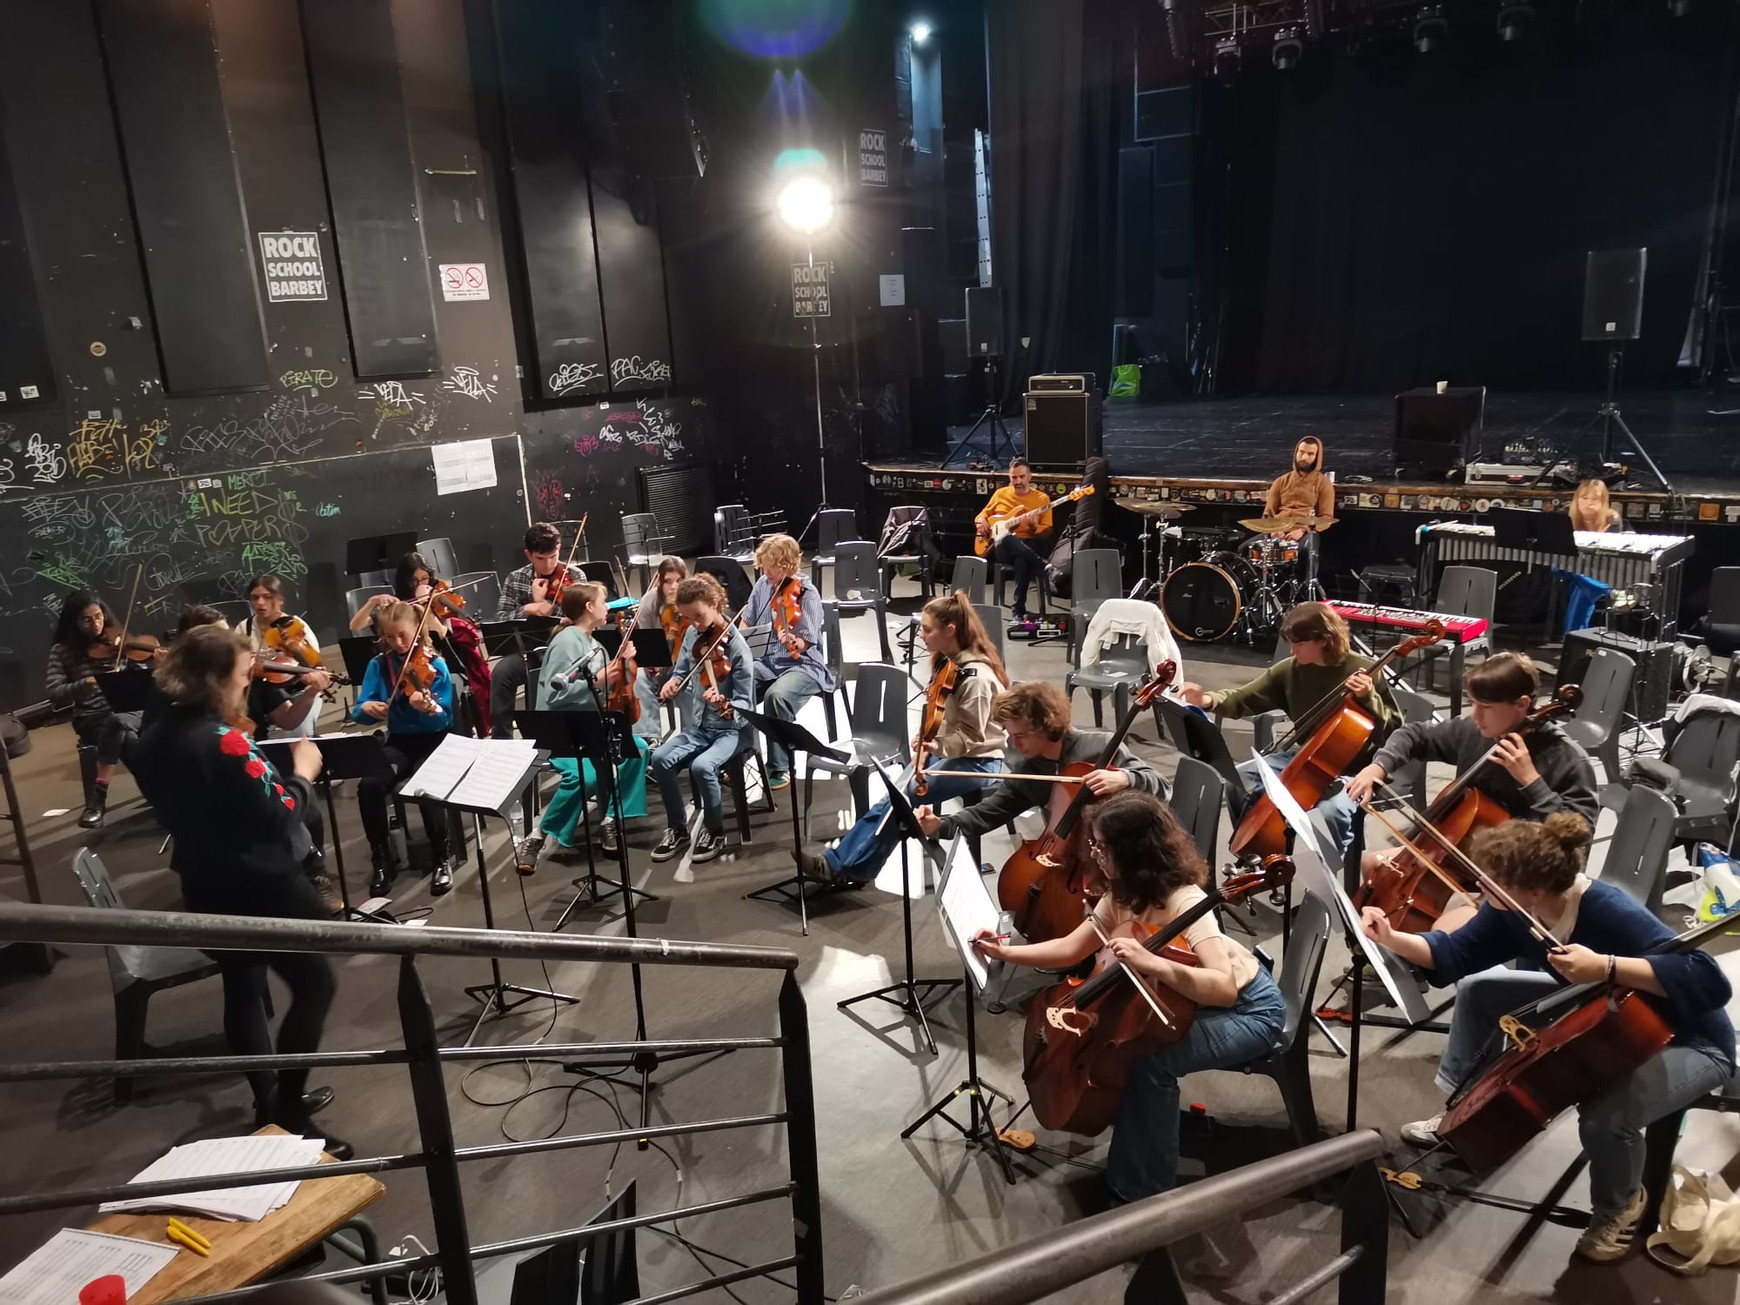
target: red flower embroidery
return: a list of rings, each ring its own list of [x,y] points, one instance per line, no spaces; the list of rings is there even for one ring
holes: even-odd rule
[[[280,796],[284,795],[284,790],[281,784],[273,783],[274,793]]]
[[[238,731],[231,729],[227,729],[222,732],[220,740],[220,750],[225,756],[238,757],[249,755],[251,749],[248,739]]]
[[[253,778],[259,778],[266,773],[266,764],[256,757],[250,757],[245,766],[246,773]]]
[[[295,810],[295,800],[291,797],[287,795],[281,798],[282,803],[291,810]]]

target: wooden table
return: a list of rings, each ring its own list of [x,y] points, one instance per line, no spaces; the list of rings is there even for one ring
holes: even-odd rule
[[[160,1302],[232,1290],[253,1283],[313,1247],[384,1195],[385,1186],[370,1174],[348,1174],[329,1179],[303,1180],[291,1201],[259,1222],[226,1221],[187,1215],[174,1216],[203,1235],[212,1244],[209,1259],[182,1247],[175,1259],[129,1298],[128,1305],[156,1305]],[[171,1245],[166,1233],[169,1212],[112,1213],[89,1225],[90,1230]],[[282,1129],[268,1125],[260,1133],[282,1133]],[[332,1157],[322,1154],[322,1162],[332,1162]]]

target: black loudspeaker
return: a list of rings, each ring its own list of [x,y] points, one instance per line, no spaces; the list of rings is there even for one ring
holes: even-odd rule
[[[1590,628],[1566,633],[1555,686],[1580,683],[1597,648],[1608,648],[1630,657],[1637,665],[1631,705],[1627,706],[1642,722],[1650,723],[1664,719],[1668,713],[1674,652],[1673,643],[1645,641],[1621,632]]]
[[[1440,393],[1435,387],[1413,389],[1397,395],[1393,436],[1394,461],[1402,471],[1439,479],[1477,459],[1483,426],[1485,387],[1448,387]]]
[[[969,357],[967,339],[967,324],[964,319],[946,319],[937,322],[943,374],[947,376],[965,375],[969,369]]]
[[[1645,248],[1591,251],[1587,254],[1582,321],[1582,339],[1586,341],[1629,341],[1640,337],[1647,253]]]
[[[894,381],[909,380],[925,375],[926,333],[923,315],[918,309],[884,309],[879,332],[875,339],[874,379],[878,381]]]
[[[965,316],[968,350],[971,355],[982,357],[1002,357],[1005,353],[1003,335],[1003,309],[1001,291],[996,287],[968,287],[965,292]]]
[[[632,174],[646,178],[690,179],[706,174],[708,146],[697,122],[690,91],[676,0],[611,0],[600,7],[605,59],[606,98],[622,160]]]
[[[900,231],[900,269],[904,274],[905,306],[929,312],[933,317],[940,317],[949,310],[946,270],[946,247],[942,232],[936,227],[903,227]]]
[[[1025,396],[1025,454],[1030,461],[1041,466],[1077,467],[1101,453],[1102,437],[1099,393],[1091,388],[1079,392],[1035,391],[1030,388]]]

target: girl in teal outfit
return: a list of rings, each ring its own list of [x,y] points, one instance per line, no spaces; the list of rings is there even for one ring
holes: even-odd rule
[[[535,699],[538,711],[600,711],[606,692],[604,671],[609,658],[592,633],[607,620],[607,591],[601,583],[585,582],[569,586],[562,598],[562,614],[571,622],[557,633],[546,651],[538,677]],[[581,825],[585,799],[596,792],[596,777],[591,760],[557,757],[550,762],[560,775],[558,788],[544,812],[538,830],[517,846],[517,864],[521,873],[531,874],[547,836],[565,848],[574,846],[576,829]],[[646,742],[635,737],[636,753],[617,768],[617,800],[599,825],[599,847],[612,855],[618,851],[617,817],[645,816]],[[625,656],[628,674],[633,676],[632,647]]]

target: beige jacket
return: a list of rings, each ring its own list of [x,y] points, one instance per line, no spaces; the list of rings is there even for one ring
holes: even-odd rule
[[[992,701],[1007,686],[999,680],[992,666],[979,654],[964,651],[956,659],[960,669],[956,685],[946,701],[942,725],[935,741],[934,755],[941,758],[1002,757],[1007,747],[1005,731],[991,720]]]

